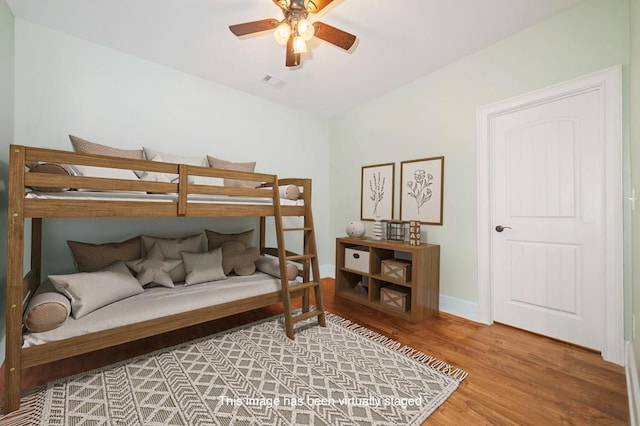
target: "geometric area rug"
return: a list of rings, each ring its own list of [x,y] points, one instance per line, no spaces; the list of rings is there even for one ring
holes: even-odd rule
[[[292,342],[284,333],[282,316],[267,319],[105,367],[49,383],[33,390],[23,397],[20,411],[0,418],[0,424],[15,425],[274,425],[419,425],[453,393],[467,373],[335,315],[327,313],[327,327],[314,326],[313,319],[301,324]]]

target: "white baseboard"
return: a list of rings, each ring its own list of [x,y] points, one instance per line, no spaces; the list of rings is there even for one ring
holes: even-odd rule
[[[478,303],[443,294],[440,294],[439,299],[439,310],[443,312],[464,318],[472,321],[479,322],[478,309]]]
[[[639,381],[637,365],[635,360],[634,347],[633,343],[630,341],[625,341],[625,370],[627,387],[630,421],[630,426],[640,426],[640,381]]]
[[[321,278],[334,278],[335,280],[335,266],[333,265],[321,265],[319,269],[320,269],[320,274]]]

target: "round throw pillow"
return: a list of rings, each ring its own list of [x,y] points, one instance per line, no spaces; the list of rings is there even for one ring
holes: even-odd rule
[[[32,332],[43,332],[55,329],[65,322],[71,311],[71,306],[68,298],[55,290],[51,282],[47,279],[38,289],[30,301],[25,312],[23,320],[26,328]]]

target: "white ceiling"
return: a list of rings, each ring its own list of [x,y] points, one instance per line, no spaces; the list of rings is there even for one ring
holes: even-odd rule
[[[576,4],[581,0],[338,0],[311,17],[354,34],[359,38],[349,53],[317,39],[309,43],[309,52],[302,55],[302,66],[292,69],[285,68],[285,47],[279,46],[268,32],[238,40],[228,29],[227,25],[269,18],[282,19],[281,11],[271,0],[6,0],[16,17],[58,30],[196,76],[295,108],[330,117],[390,91]],[[261,81],[268,74],[288,82],[283,88],[273,87]]]

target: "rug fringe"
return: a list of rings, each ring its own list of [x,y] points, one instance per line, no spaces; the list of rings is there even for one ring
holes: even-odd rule
[[[459,368],[456,368],[445,362],[413,348],[407,345],[404,346],[400,343],[383,335],[335,314],[325,311],[326,318],[333,323],[355,332],[399,353],[426,365],[460,382],[461,382],[468,376],[468,372]]]
[[[461,382],[468,376],[469,373],[459,368],[455,368],[451,365],[430,355],[405,345],[405,346],[400,349],[399,352],[413,359],[439,371]]]
[[[401,344],[398,342],[379,333],[375,332],[349,320],[332,313],[324,311],[327,318],[328,319],[335,324],[339,325],[346,329],[356,332],[362,336],[374,341],[384,346],[397,351]]]

